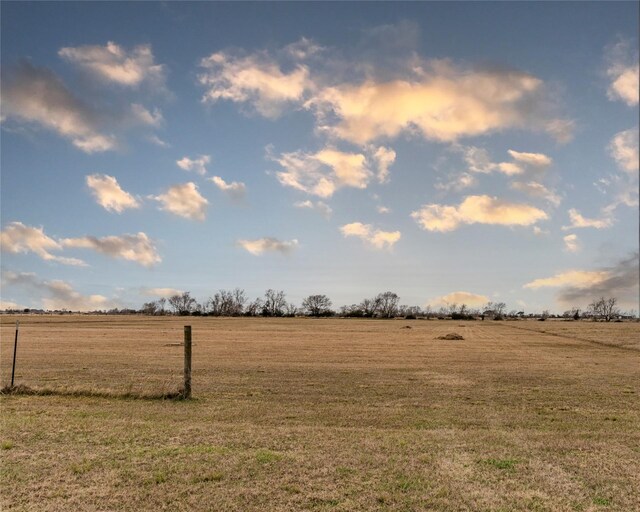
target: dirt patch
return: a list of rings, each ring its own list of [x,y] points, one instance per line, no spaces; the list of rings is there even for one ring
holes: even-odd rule
[[[435,339],[444,340],[464,340],[463,336],[457,333],[449,333],[443,336],[439,336]]]

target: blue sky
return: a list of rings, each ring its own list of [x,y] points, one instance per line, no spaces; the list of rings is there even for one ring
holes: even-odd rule
[[[638,3],[587,3],[50,3],[2,2],[2,306],[90,309],[135,306],[176,290],[189,291],[202,301],[221,288],[243,287],[253,298],[268,288],[284,289],[293,303],[312,293],[326,293],[339,306],[391,289],[408,305],[462,303],[476,307],[492,299],[506,302],[510,309],[563,311],[602,295],[618,296],[624,308],[638,310]]]

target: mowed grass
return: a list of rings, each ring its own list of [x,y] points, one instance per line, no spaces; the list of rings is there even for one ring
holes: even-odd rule
[[[140,393],[168,392],[181,386],[183,324],[193,325],[193,401],[141,400],[92,396],[3,396],[0,441],[0,506],[1,510],[44,511],[144,510],[255,511],[333,510],[446,511],[561,511],[640,510],[640,352],[632,342],[639,339],[640,325],[631,323],[406,321],[402,320],[151,318],[68,316],[60,317],[21,317],[16,383],[51,388]],[[15,317],[2,317],[1,384],[9,381]],[[434,339],[451,331],[464,335],[463,341]]]

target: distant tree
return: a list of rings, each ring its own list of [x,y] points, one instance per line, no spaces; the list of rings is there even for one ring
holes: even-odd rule
[[[247,304],[244,310],[244,316],[257,316],[262,310],[262,299],[258,298],[253,301]]]
[[[262,316],[282,316],[284,315],[287,304],[284,291],[276,291],[272,289],[268,289],[265,293],[262,303]]]
[[[382,318],[392,318],[396,316],[398,308],[399,300],[399,296],[392,292],[388,291],[378,295],[376,298],[379,302],[378,313]]]
[[[166,307],[167,299],[163,297],[161,297],[157,302],[158,307],[157,312],[157,314],[162,315],[166,314]]]
[[[142,313],[146,315],[156,315],[158,311],[158,303],[155,301],[150,302],[144,303],[140,313]]]
[[[294,304],[292,303],[286,303],[284,310],[284,315],[288,317],[295,317],[300,309]]]
[[[367,317],[371,317],[375,316],[378,312],[380,307],[380,301],[379,296],[372,299],[365,299],[360,303],[358,307],[362,312],[362,316]]]
[[[191,296],[189,291],[174,295],[167,300],[170,306],[176,314],[183,316],[191,314],[195,308],[197,304],[196,300]]]
[[[619,315],[620,311],[617,305],[617,298],[613,297],[609,298],[601,297],[593,301],[589,306],[589,310],[593,313],[594,317],[603,319],[607,322],[610,322],[613,317]]]
[[[331,313],[332,301],[325,295],[311,295],[302,300],[302,309],[310,316],[318,317],[322,316],[326,316]]]
[[[237,288],[231,291],[220,290],[212,297],[207,301],[206,308],[208,314],[215,316],[238,316],[243,313],[244,305],[247,300],[244,290]]]

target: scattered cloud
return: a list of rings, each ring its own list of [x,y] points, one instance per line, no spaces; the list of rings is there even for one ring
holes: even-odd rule
[[[120,236],[110,236],[99,238],[92,236],[87,236],[76,238],[69,238],[59,241],[63,247],[91,249],[110,257],[132,261],[144,266],[151,266],[162,261],[153,242],[145,233],[140,232],[136,234],[127,234]]]
[[[640,166],[639,145],[639,133],[637,127],[617,133],[612,139],[608,148],[611,155],[618,165],[620,169],[632,175],[637,175]]]
[[[145,296],[152,297],[163,297],[167,298],[178,294],[182,294],[183,290],[172,288],[150,288],[144,287],[140,289],[140,293]]]
[[[204,220],[206,216],[206,209],[209,202],[199,192],[196,184],[192,182],[171,186],[165,193],[157,196],[150,197],[161,203],[160,209],[191,220]]]
[[[552,159],[546,155],[539,153],[534,153],[520,152],[513,150],[507,150],[513,161],[497,162],[493,162],[490,157],[486,149],[473,146],[462,147],[464,159],[468,166],[469,172],[486,174],[494,172],[499,172],[509,176],[520,175],[528,171],[532,173],[538,174],[545,171],[552,163]]]
[[[444,295],[431,300],[428,304],[435,307],[446,306],[450,306],[454,304],[460,305],[464,304],[469,307],[474,308],[481,308],[490,301],[489,297],[464,291],[459,291]]]
[[[130,194],[122,189],[115,178],[108,175],[95,174],[86,176],[86,182],[98,204],[107,210],[120,213],[126,209],[140,207],[140,202]]]
[[[165,148],[171,147],[169,143],[161,139],[156,135],[152,134],[152,135],[147,136],[147,140],[151,143],[157,146]]]
[[[385,183],[389,181],[389,168],[395,161],[396,157],[396,153],[393,149],[382,146],[373,149],[373,158],[377,164],[377,178],[379,183]]]
[[[524,193],[531,197],[544,199],[554,206],[559,206],[562,200],[562,198],[555,192],[547,188],[541,183],[535,181],[523,182],[517,181],[510,184],[511,188]]]
[[[15,310],[24,310],[26,307],[15,302],[2,299],[0,299],[0,311]]]
[[[343,187],[366,188],[372,175],[364,154],[342,152],[328,146],[314,154],[299,152],[283,153],[278,157],[267,155],[273,160],[279,164],[283,170],[275,173],[280,184],[314,195],[324,198],[331,197],[337,189]]]
[[[605,58],[607,62],[607,74],[610,80],[610,84],[608,90],[608,96],[610,100],[620,100],[631,106],[638,105],[639,99],[639,74],[638,53],[637,49],[632,49],[631,43],[621,40],[605,49]]]
[[[215,184],[215,186],[233,198],[237,199],[241,199],[245,195],[246,189],[246,185],[242,182],[235,182],[227,183],[225,180],[218,176],[211,177],[209,180]]]
[[[468,188],[471,188],[477,185],[477,180],[472,174],[464,172],[456,176],[453,176],[451,180],[447,182],[438,181],[434,186],[437,190],[448,191],[461,191]]]
[[[20,222],[10,222],[0,234],[0,245],[3,251],[14,254],[32,252],[41,258],[46,261],[53,261],[67,265],[80,266],[87,266],[84,261],[74,258],[68,258],[51,254],[51,251],[59,251],[63,250],[63,246],[57,241],[46,235],[42,227],[38,228],[25,225]]]
[[[142,105],[134,102],[131,106],[131,118],[135,124],[157,128],[161,126],[164,122],[164,118],[160,109],[155,107],[153,111],[150,111]]]
[[[538,279],[524,285],[524,288],[536,290],[540,288],[560,288],[556,298],[563,304],[574,304],[579,303],[585,305],[599,297],[616,297],[621,303],[634,308],[638,308],[639,280],[640,282],[639,269],[640,264],[638,251],[610,266],[596,270],[572,270],[559,273],[551,277]]]
[[[7,271],[2,274],[3,286],[24,288],[34,295],[34,299],[42,304],[43,308],[49,310],[59,310],[82,311],[104,310],[119,306],[117,302],[100,295],[84,295],[77,291],[67,282],[60,280],[41,280],[33,273],[18,273]]]
[[[306,65],[298,63],[289,71],[283,71],[281,65],[266,51],[251,55],[235,56],[227,52],[217,52],[202,60],[200,64],[203,70],[198,79],[201,85],[206,88],[202,101],[206,103],[214,103],[220,100],[225,100],[249,105],[264,117],[277,118],[287,105],[299,105],[303,100],[305,93],[314,87],[309,76],[309,70]],[[307,44],[305,48],[291,48],[289,53],[297,58],[307,56],[311,47]]]
[[[376,207],[377,212],[381,214],[386,214],[391,213],[391,209],[385,206],[380,205]]]
[[[603,229],[611,227],[613,224],[613,218],[607,215],[599,219],[592,219],[586,218],[580,214],[578,210],[574,209],[570,209],[568,212],[571,224],[567,226],[563,226],[562,229],[565,230],[576,228],[588,228]]]
[[[102,115],[73,95],[53,72],[45,68],[38,68],[24,60],[14,72],[10,72],[8,78],[3,80],[2,89],[3,116],[8,119],[13,118],[23,122],[36,124],[53,131],[70,140],[74,146],[87,153],[93,153],[116,149],[117,145],[115,136],[102,132]]]
[[[343,225],[340,230],[345,237],[353,236],[361,239],[370,245],[377,249],[391,248],[400,240],[401,236],[400,230],[391,232],[378,229],[369,224],[365,224],[358,222]]]
[[[325,218],[329,218],[333,211],[331,207],[327,204],[322,201],[316,201],[306,200],[294,203],[294,207],[304,209],[309,209],[317,211],[322,214]]]
[[[570,234],[563,237],[563,239],[565,246],[565,251],[570,252],[577,252],[580,250],[580,246],[579,241],[577,235],[573,234]]]
[[[282,241],[276,238],[268,237],[252,240],[238,240],[237,244],[250,253],[257,256],[267,252],[278,252],[282,254],[286,254],[290,253],[298,247],[298,240],[294,239],[289,241]]]
[[[61,48],[58,53],[60,57],[86,71],[95,77],[107,83],[114,83],[121,86],[130,87],[137,87],[146,82],[158,88],[163,88],[166,76],[165,66],[155,63],[151,45],[139,45],[128,51],[114,42],[108,42],[105,46],[93,45]]]
[[[205,175],[207,171],[206,167],[211,161],[211,157],[208,155],[201,155],[198,157],[193,159],[185,156],[181,159],[176,161],[176,164],[182,169],[186,171],[192,171],[198,173],[196,174]]]
[[[433,204],[423,205],[419,210],[412,212],[411,216],[424,230],[444,232],[455,230],[462,224],[476,224],[474,223],[513,226],[527,226],[548,218],[545,212],[535,207],[526,204],[509,202],[485,195],[478,196],[467,196],[459,206],[453,206]]]

